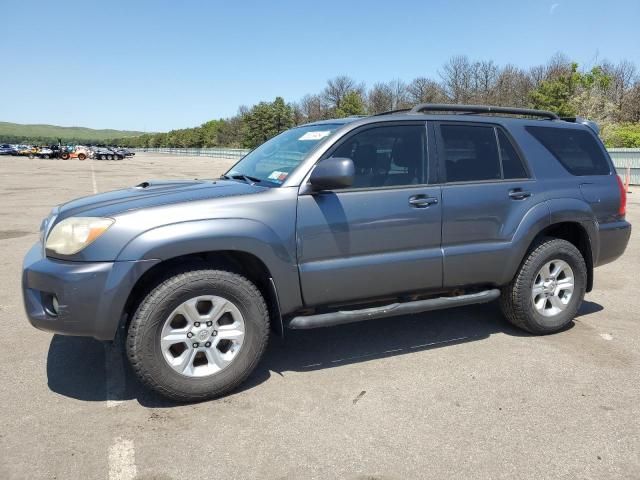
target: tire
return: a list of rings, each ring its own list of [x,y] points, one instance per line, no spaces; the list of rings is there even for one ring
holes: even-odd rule
[[[584,258],[578,249],[568,241],[555,238],[542,238],[530,250],[511,283],[502,289],[500,300],[501,309],[508,321],[517,327],[534,334],[543,335],[557,332],[569,325],[574,318],[584,298],[587,281],[587,270]],[[554,306],[561,301],[550,297],[560,297],[549,292],[558,291],[566,299],[566,291],[561,289],[560,284],[563,278],[549,281],[550,285],[543,281],[542,269],[550,265],[550,271],[560,265],[568,265],[573,281],[573,290],[562,310]],[[570,281],[569,275],[565,273],[563,281]],[[536,292],[548,292],[535,296]],[[549,302],[544,296],[549,294]]]
[[[78,155],[78,158],[80,161],[84,161],[86,159],[86,155],[81,153],[81,154]]]
[[[193,266],[169,274],[141,300],[129,326],[126,341],[126,352],[133,370],[141,382],[160,394],[175,401],[186,402],[201,401],[220,397],[238,387],[249,375],[259,362],[267,346],[270,331],[268,309],[260,292],[253,283],[242,276],[227,271],[202,269],[198,266]],[[175,360],[186,368],[172,367],[166,357],[173,346],[167,350],[160,340],[168,328],[174,328],[171,318],[184,320],[186,326],[177,325],[181,332],[193,328],[196,333],[189,332],[192,336],[187,342],[210,340],[218,335],[217,347],[227,340],[221,339],[223,331],[222,321],[227,313],[212,322],[213,326],[208,326],[209,322],[202,323],[200,329],[211,328],[212,337],[201,336],[202,331],[195,330],[196,323],[187,320],[178,313],[186,310],[179,310],[184,304],[207,296],[225,300],[236,308],[235,312],[240,314],[243,320],[241,345],[235,350],[235,344],[226,352],[234,355],[227,365],[222,367],[209,362],[209,352],[202,354],[207,365],[195,366],[201,351],[206,350],[201,344],[199,350],[184,343],[178,343],[185,349]],[[211,368],[221,368],[213,373],[200,376],[194,375],[202,367],[206,373]],[[179,361],[186,352],[188,361]],[[215,350],[210,341],[205,345]],[[215,312],[215,302],[210,311]],[[220,333],[215,332],[216,327],[220,329]],[[188,356],[195,352],[196,357]],[[196,347],[200,344],[191,343]]]
[[[110,155],[110,154],[106,156],[107,160],[113,160],[113,155]]]
[[[67,153],[63,153],[60,158],[63,160],[68,160],[70,157],[71,156]]]
[[[101,160],[105,160],[106,159],[105,155],[99,155],[99,159]]]
[[[46,154],[42,157],[45,159],[49,159],[50,156],[47,154]]]

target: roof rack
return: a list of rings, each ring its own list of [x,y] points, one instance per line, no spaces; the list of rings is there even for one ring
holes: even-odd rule
[[[434,104],[424,103],[414,106],[409,113],[434,112],[447,112],[478,113],[491,113],[540,117],[556,120],[561,119],[558,115],[550,111],[530,109],[479,105],[442,104]]]
[[[411,109],[409,108],[401,108],[403,109],[398,109],[386,111],[378,113],[371,115],[372,116],[379,116],[388,115],[396,113],[407,112],[411,111]]]

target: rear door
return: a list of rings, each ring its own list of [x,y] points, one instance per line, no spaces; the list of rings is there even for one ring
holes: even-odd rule
[[[297,221],[298,259],[301,285],[305,304],[312,306],[352,302],[437,288],[442,286],[441,221],[441,199],[439,186],[430,184],[430,174],[427,160],[428,142],[425,122],[386,123],[364,126],[345,136],[325,157],[347,157],[353,159],[356,169],[355,181],[352,188],[299,196]]]
[[[444,259],[443,274],[443,285],[449,287],[476,284],[497,283],[502,279],[505,267],[505,254],[518,226],[526,213],[537,200],[538,188],[511,137],[501,126],[486,123],[460,122],[434,122],[440,174],[443,180],[442,189],[442,246]]]

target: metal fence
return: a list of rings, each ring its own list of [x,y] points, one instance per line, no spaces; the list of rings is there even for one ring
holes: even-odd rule
[[[627,168],[630,170],[630,184],[635,185],[640,185],[640,148],[610,148],[608,151],[612,159],[618,173],[624,180]]]
[[[198,156],[219,158],[228,159],[240,159],[251,150],[245,149],[221,148],[161,148],[142,148],[132,149],[136,152],[145,152],[167,154],[183,156]]]
[[[134,151],[139,152],[146,152],[167,154],[185,156],[199,156],[237,160],[247,154],[251,150],[245,149],[219,148],[141,148]],[[618,173],[624,178],[626,173],[626,169],[630,168],[630,183],[633,185],[640,185],[640,148],[610,148],[608,150]]]

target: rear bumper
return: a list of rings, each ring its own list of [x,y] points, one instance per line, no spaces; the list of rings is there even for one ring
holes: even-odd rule
[[[597,258],[597,262],[595,266],[600,266],[612,262],[618,258],[624,253],[629,241],[631,233],[631,224],[625,221],[620,221],[599,225],[599,253]]]
[[[23,265],[22,286],[25,309],[29,322],[38,329],[67,335],[86,336],[102,340],[113,340],[129,294],[142,274],[155,264],[157,260],[122,262],[73,262],[50,259],[44,256],[41,243],[37,243],[26,255]],[[56,315],[53,306],[54,295],[57,300],[58,307]]]

